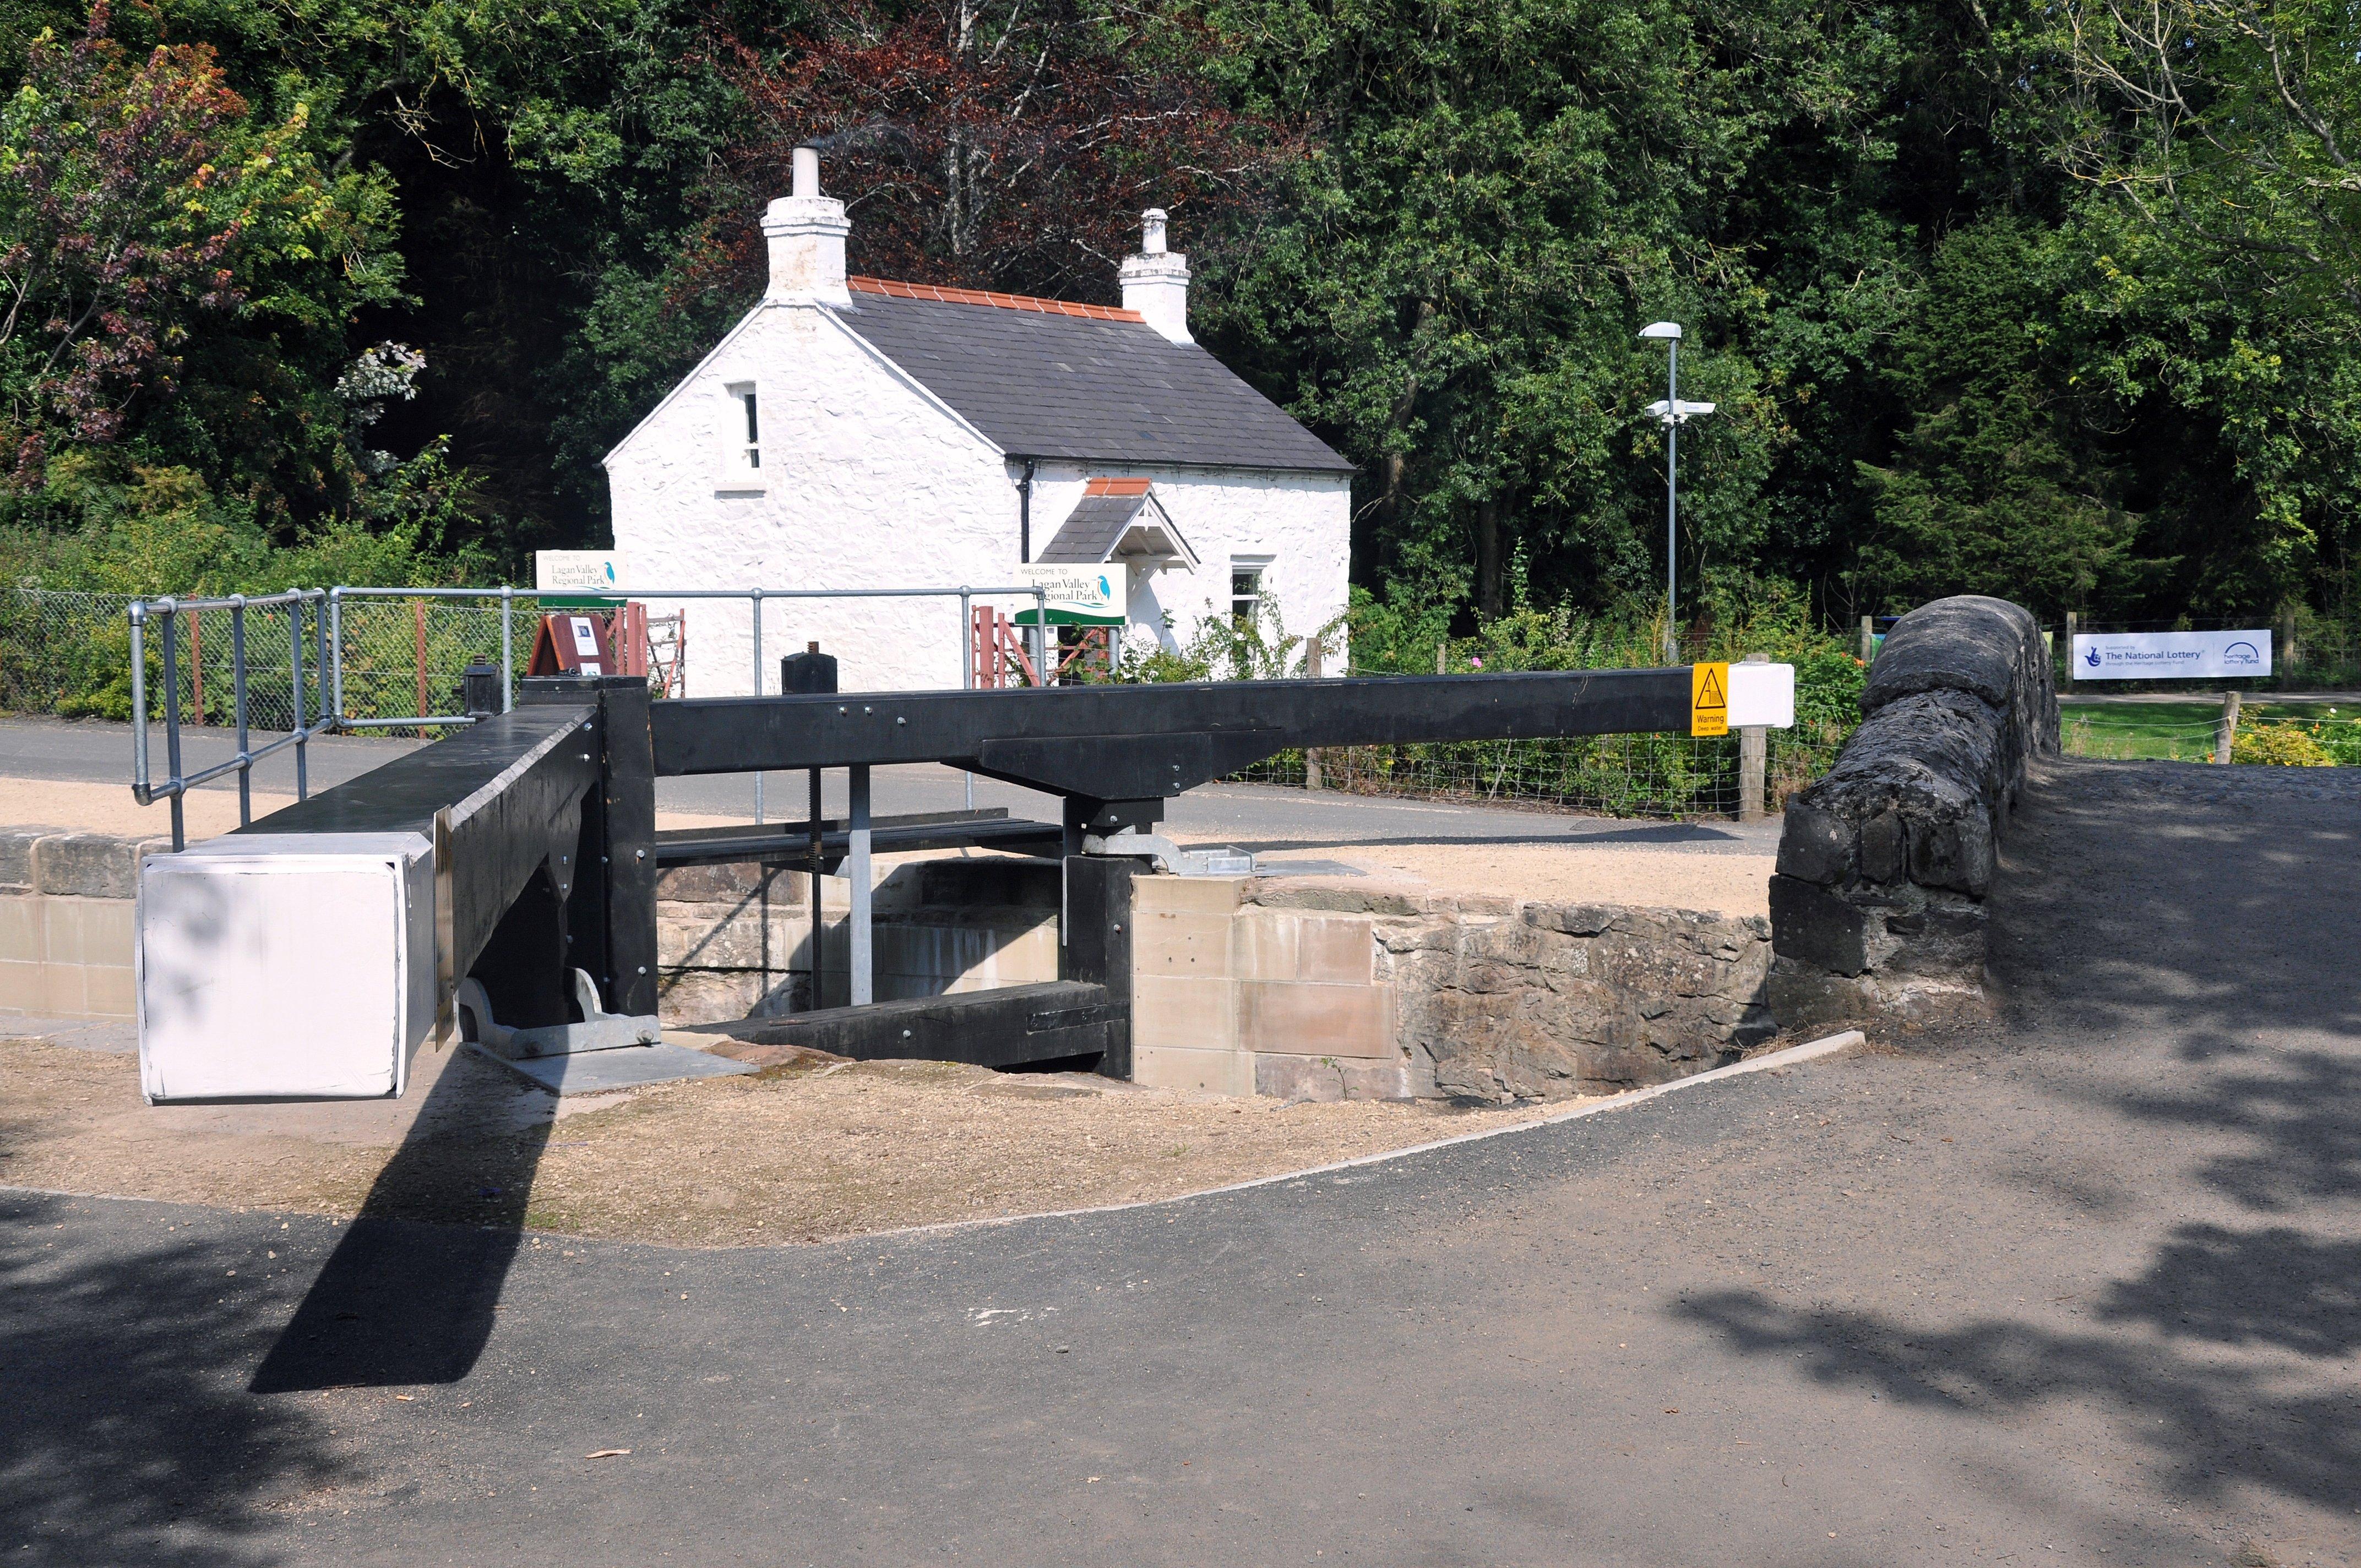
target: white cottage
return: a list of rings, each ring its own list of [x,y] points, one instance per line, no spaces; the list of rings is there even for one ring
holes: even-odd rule
[[[1013,583],[1021,562],[1104,565],[1121,573],[1127,637],[1184,643],[1203,620],[1272,597],[1291,632],[1315,630],[1346,606],[1351,465],[1194,344],[1188,328],[1186,258],[1164,249],[1164,214],[1146,214],[1143,250],[1122,267],[1123,309],[846,276],[844,204],[819,193],[817,153],[796,150],[792,193],[767,208],[768,291],[712,351],[607,457],[616,547],[636,587],[862,589]],[[957,600],[835,599],[774,602],[763,614],[764,690],[776,690],[776,657],[816,639],[839,658],[848,690],[958,686],[961,643]],[[698,696],[746,693],[753,677],[747,612],[715,603],[689,607],[690,691]]]

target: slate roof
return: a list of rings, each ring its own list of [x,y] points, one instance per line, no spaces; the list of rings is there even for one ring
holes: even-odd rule
[[[1042,564],[1104,564],[1124,529],[1146,504],[1145,492],[1127,496],[1086,496],[1075,507],[1049,543],[1034,557]]]
[[[1162,545],[1171,545],[1171,552],[1194,565],[1195,555],[1160,506],[1149,500],[1149,479],[1097,477],[1088,481],[1084,494],[1054,535],[1034,558],[1039,563],[1054,565],[1103,565],[1111,559],[1142,510],[1148,511],[1147,526],[1141,531],[1147,550],[1162,554]]]
[[[1108,465],[1170,465],[1302,472],[1350,473],[1352,465],[1198,346],[1170,342],[1134,312],[851,279],[853,303],[839,319],[1009,455]]]

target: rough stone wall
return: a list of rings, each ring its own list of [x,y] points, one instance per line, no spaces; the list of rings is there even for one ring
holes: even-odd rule
[[[1770,890],[1775,962],[1771,981],[1772,1003],[1784,1022],[1798,1025],[1920,1013],[1981,997],[1985,949],[1985,909],[2000,840],[2032,755],[2057,751],[2059,718],[2048,653],[2031,613],[2004,600],[1963,595],[1927,604],[1904,617],[1886,639],[1863,693],[1864,721],[1831,772],[1787,802],[1777,867]]]
[[[1404,1098],[1436,1094],[1493,1102],[1561,1098],[1656,1083],[1728,1062],[1776,1032],[1763,995],[1771,959],[1768,925],[1761,919],[1660,908],[1526,903],[1500,896],[1456,895],[1377,879],[1267,878],[1226,883],[1144,877],[1135,886],[1139,929],[1135,1058],[1155,1081],[1301,1099]]]
[[[1768,924],[1761,919],[1671,909],[1528,903],[1499,917],[1451,914],[1378,923],[1382,970],[1394,987],[1404,1049],[1440,1094],[1494,1101],[1605,1093],[1665,1081],[1736,1060],[1746,1048],[1773,1036],[1778,1028],[1763,999],[1771,959]]]

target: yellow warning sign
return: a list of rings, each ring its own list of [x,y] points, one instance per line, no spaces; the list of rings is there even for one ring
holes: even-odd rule
[[[1692,667],[1691,735],[1697,737],[1720,737],[1729,734],[1729,666],[1726,663],[1697,663]]]

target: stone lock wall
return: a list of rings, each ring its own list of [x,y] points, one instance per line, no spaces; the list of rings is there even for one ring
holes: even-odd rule
[[[1778,1032],[1763,997],[1771,960],[1768,925],[1761,919],[1670,909],[1523,903],[1500,917],[1433,916],[1386,926],[1378,934],[1400,1012],[1402,1047],[1444,1095],[1496,1101],[1607,1093],[1662,1082],[1728,1063]]]
[[[1494,1102],[1606,1092],[1669,1080],[1726,1063],[1777,1031],[1763,998],[1772,954],[1765,921],[1676,910],[1523,903],[1504,898],[1454,896],[1361,880],[1139,877],[1135,883],[1134,1078],[1157,1086],[1324,1100],[1442,1095]]]
[[[873,897],[873,960],[877,1000],[913,998],[1058,979],[1059,872],[1055,861],[983,856],[925,861],[895,867],[878,883]],[[813,1005],[808,873],[734,863],[667,870],[658,880],[659,1017],[668,1026],[725,1022],[804,1011]],[[820,1005],[841,1006],[848,1001],[847,883],[824,877]]]
[[[170,850],[170,841],[29,828],[0,830],[0,1015],[127,1020],[136,1014],[133,966],[137,870],[141,854]]]
[[[1997,849],[2032,756],[2058,751],[2059,718],[2048,652],[2033,616],[2009,601],[1963,595],[1929,603],[1904,617],[1885,639],[1861,698],[1865,719],[1830,773],[1788,801],[1770,899],[1776,960],[1771,979],[1771,1001],[1782,1020],[1792,1025],[1918,1014],[1980,998],[1985,959],[1985,902],[1996,868]]]

